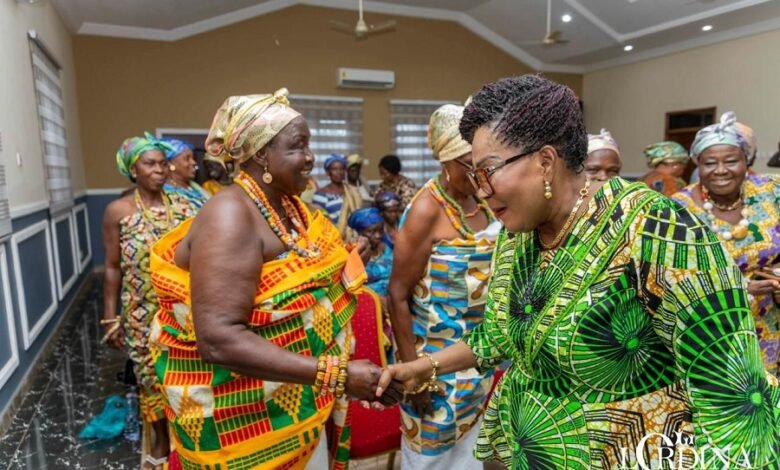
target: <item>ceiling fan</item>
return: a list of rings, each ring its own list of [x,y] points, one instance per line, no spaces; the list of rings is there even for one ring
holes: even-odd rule
[[[551,0],[547,0],[547,14],[546,33],[544,37],[541,41],[528,41],[519,43],[522,45],[539,45],[550,46],[560,44],[565,44],[570,41],[562,38],[563,34],[561,31],[551,31]]]
[[[393,29],[397,24],[396,20],[391,20],[375,25],[370,25],[365,22],[363,16],[363,0],[358,0],[359,12],[359,17],[357,23],[353,26],[347,24],[339,21],[329,20],[333,28],[339,31],[354,35],[358,39],[366,37],[368,35]]]

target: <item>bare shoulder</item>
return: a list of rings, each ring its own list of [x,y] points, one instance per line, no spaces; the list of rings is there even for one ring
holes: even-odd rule
[[[109,203],[104,212],[104,223],[116,224],[124,217],[131,215],[137,211],[137,208],[133,199],[132,192],[131,194],[121,197]]]
[[[406,215],[405,224],[411,223],[427,225],[436,221],[441,212],[439,204],[433,197],[428,190],[423,190],[413,201],[410,206]]]
[[[214,242],[218,243],[225,238],[235,239],[237,237],[247,236],[254,232],[253,225],[259,223],[259,212],[252,202],[244,194],[240,187],[234,185],[216,194],[198,213],[188,234],[188,238],[192,239],[201,235],[212,238]]]

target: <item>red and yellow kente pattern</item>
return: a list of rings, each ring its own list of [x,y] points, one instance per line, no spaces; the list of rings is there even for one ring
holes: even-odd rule
[[[161,309],[154,320],[151,339],[156,368],[167,402],[166,415],[171,424],[175,443],[185,469],[234,469],[269,468],[303,469],[317,446],[325,422],[332,416],[336,433],[332,453],[336,456],[334,468],[345,468],[349,453],[349,424],[346,401],[314,395],[311,386],[271,382],[236,374],[222,367],[204,362],[198,352],[190,305],[189,273],[175,265],[173,257],[176,248],[187,232],[192,221],[188,221],[158,242],[152,250],[152,281],[157,292]],[[316,357],[324,353],[338,355],[343,347],[356,306],[353,290],[365,276],[365,272],[353,265],[337,230],[326,217],[317,213],[309,216],[308,238],[319,246],[320,256],[307,259],[292,251],[284,258],[264,263],[248,325],[259,335],[280,347],[299,354]]]

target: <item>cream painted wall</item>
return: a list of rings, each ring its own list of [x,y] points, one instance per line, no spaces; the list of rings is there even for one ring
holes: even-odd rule
[[[758,138],[759,159],[756,163],[756,171],[766,171],[765,161],[779,148],[780,132],[780,31],[774,31],[691,50],[676,54],[585,74],[583,81],[583,92],[586,123],[590,132],[598,131],[601,127],[608,129],[619,142],[624,160],[624,173],[633,174],[646,172],[646,168],[642,151],[645,146],[664,138],[666,112],[715,106],[719,114],[729,110],[735,111],[739,120],[753,128]]]
[[[85,183],[76,93],[75,69],[71,36],[49,1],[35,6],[18,3],[14,0],[0,0],[0,85],[0,131],[3,149],[0,153],[0,159],[6,170],[9,202],[12,210],[41,202],[48,201],[37,112],[37,106],[32,77],[32,69],[27,32],[32,29],[36,30],[40,38],[62,67],[61,76],[66,117],[66,127],[73,191],[77,194],[85,190]],[[21,156],[22,166],[17,165],[16,156],[17,151]]]

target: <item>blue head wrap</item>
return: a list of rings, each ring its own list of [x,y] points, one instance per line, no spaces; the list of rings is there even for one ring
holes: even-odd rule
[[[348,226],[359,233],[361,233],[368,228],[376,224],[384,222],[380,212],[377,208],[366,208],[360,209],[352,213],[348,220]]]
[[[166,143],[172,148],[166,151],[165,155],[167,160],[169,161],[182,153],[187,150],[194,151],[195,149],[193,145],[187,142],[178,139],[170,138],[163,138],[159,140]]]
[[[375,196],[375,203],[378,208],[383,208],[389,205],[396,203],[400,206],[401,204],[401,200],[395,192],[391,191],[387,191],[379,193]]]
[[[325,160],[324,165],[325,170],[326,170],[335,162],[341,162],[346,169],[347,165],[347,160],[343,155],[337,154],[332,154]]]

